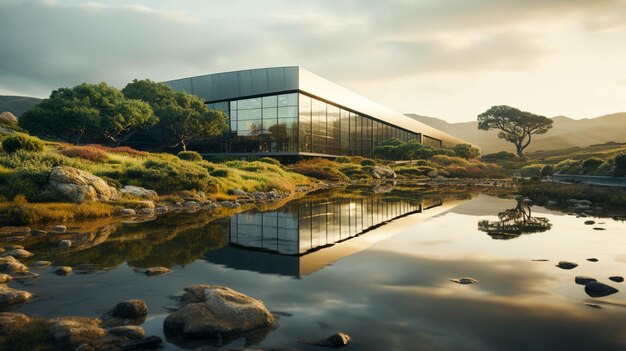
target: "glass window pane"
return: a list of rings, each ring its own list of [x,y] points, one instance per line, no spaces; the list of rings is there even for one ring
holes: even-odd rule
[[[246,120],[261,119],[261,110],[259,107],[259,109],[239,110],[238,111],[238,119],[239,121]]]
[[[231,101],[230,104],[230,108],[231,112],[232,110],[236,110],[237,108],[237,101]]]
[[[239,120],[237,124],[237,129],[240,131],[249,131],[253,133],[260,134],[262,129],[262,124],[261,120],[249,120],[243,121]]]
[[[281,118],[292,117],[296,117],[298,116],[297,111],[298,113],[298,109],[297,106],[290,106],[288,107],[278,107],[278,117]]]
[[[277,116],[277,109],[275,108],[263,108],[263,113],[262,111],[263,117],[263,119],[276,118]]]
[[[298,104],[298,94],[296,93],[291,93],[293,94],[288,94],[278,95],[278,105],[281,106],[297,106]]]
[[[261,98],[253,98],[251,99],[239,100],[238,103],[238,108],[239,110],[244,109],[252,109],[261,108]]]
[[[276,107],[277,105],[277,96],[273,95],[275,96],[271,96],[263,97],[262,100],[263,108],[272,107]]]

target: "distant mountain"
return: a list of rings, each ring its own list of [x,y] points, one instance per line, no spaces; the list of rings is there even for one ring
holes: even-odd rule
[[[553,127],[546,135],[535,135],[527,151],[551,150],[564,149],[574,147],[583,147],[595,144],[599,144],[611,141],[618,142],[626,142],[626,111],[593,118],[576,120],[563,116],[559,116],[552,118],[554,122]],[[514,152],[513,145],[497,137],[498,131],[484,131],[478,130],[476,121],[456,123],[449,123],[441,119],[413,114],[405,114],[409,117],[472,143],[481,147],[483,153],[490,153],[504,150]]]
[[[0,113],[7,111],[10,112],[16,116],[19,117],[27,110],[42,101],[42,99],[32,97],[16,96],[4,96],[0,95]]]

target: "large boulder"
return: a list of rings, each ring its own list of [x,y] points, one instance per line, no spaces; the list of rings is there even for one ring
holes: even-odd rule
[[[5,257],[0,257],[0,273],[14,274],[17,273],[23,273],[28,271],[28,267],[23,264],[13,257],[11,256],[7,256]]]
[[[144,300],[136,299],[132,299],[134,300],[129,300],[118,303],[113,309],[109,311],[110,315],[117,318],[124,318],[128,319],[137,318],[146,315],[148,312],[148,308]]]
[[[18,313],[4,312],[0,312],[0,336],[7,336],[13,333],[24,329],[30,322],[30,318],[24,314]]]
[[[276,322],[272,314],[268,311],[263,302],[226,287],[210,285],[193,285],[185,289],[181,296],[181,300],[185,303],[184,307],[168,315],[164,322],[164,330],[169,333],[187,338],[208,338],[227,339],[246,335],[251,332],[274,327]]]
[[[372,169],[371,174],[372,172],[372,177],[376,179],[389,178],[396,178],[396,174],[390,167],[384,166],[376,166]]]
[[[158,195],[156,191],[143,188],[138,186],[126,185],[119,191],[122,193],[141,198],[145,198],[149,199],[156,198]]]
[[[0,123],[9,124],[18,124],[18,121],[17,117],[10,112],[9,111],[5,111],[5,112],[0,113]]]
[[[102,179],[88,172],[68,166],[55,166],[50,173],[48,184],[50,188],[72,202],[77,203],[96,201],[109,201],[117,199],[118,194],[116,189],[108,184]]]
[[[67,345],[71,347],[75,347],[86,343],[90,343],[101,339],[106,335],[106,331],[100,325],[100,320],[96,318],[78,317],[60,317],[48,321],[48,330],[58,344]]]

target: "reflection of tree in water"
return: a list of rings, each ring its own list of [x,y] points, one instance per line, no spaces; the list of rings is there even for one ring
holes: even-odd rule
[[[547,218],[541,217],[533,217],[530,202],[518,198],[516,208],[503,211],[498,213],[499,221],[494,221],[482,220],[478,222],[478,229],[490,235],[493,239],[502,240],[506,240],[516,238],[523,234],[543,232],[550,230],[552,225]]]

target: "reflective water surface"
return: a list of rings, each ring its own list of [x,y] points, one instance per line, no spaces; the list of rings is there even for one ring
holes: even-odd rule
[[[92,223],[90,228],[81,228],[82,237],[70,250],[51,248],[57,237],[25,244],[35,255],[32,260],[49,259],[57,265],[73,265],[78,272],[62,278],[45,269],[38,280],[10,283],[14,287],[37,293],[38,297],[12,310],[47,317],[66,315],[98,316],[120,301],[132,298],[145,299],[150,309],[145,332],[162,336],[162,323],[172,302],[167,296],[191,284],[214,284],[228,286],[260,299],[280,318],[280,326],[253,347],[313,350],[321,348],[297,343],[298,338],[319,339],[341,330],[353,337],[348,349],[357,350],[626,350],[626,284],[611,282],[607,277],[626,274],[626,222],[608,218],[581,218],[519,203],[514,199],[467,193],[450,196],[393,191],[381,194],[361,192],[315,194],[278,206],[232,214],[175,214],[140,223],[113,224]],[[620,290],[616,295],[591,299],[574,280],[577,275],[591,276]],[[174,270],[168,275],[148,277],[140,273],[141,267],[166,266]],[[460,277],[472,277],[480,281],[472,285],[458,285],[449,280]],[[562,259],[580,264],[574,270],[563,270],[555,266]],[[244,346],[244,340],[237,340],[221,348],[227,350]],[[165,350],[191,347],[169,342]],[[583,223],[590,219],[598,223],[592,226]]]

